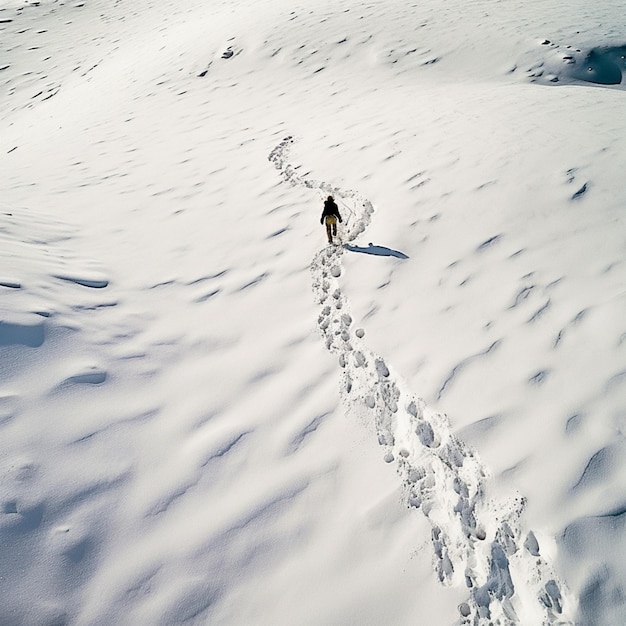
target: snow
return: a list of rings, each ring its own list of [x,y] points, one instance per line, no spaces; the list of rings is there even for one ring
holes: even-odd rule
[[[249,2],[124,3],[0,0],[0,594],[0,625],[347,624],[620,624],[626,621],[625,533],[626,307],[624,140],[624,13],[620,3],[494,2]],[[328,246],[318,217],[326,194],[339,201],[342,245]]]

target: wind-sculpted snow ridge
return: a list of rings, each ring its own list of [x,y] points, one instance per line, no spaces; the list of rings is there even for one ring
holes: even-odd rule
[[[560,45],[544,38],[535,49],[527,53],[520,61],[520,67],[531,82],[537,82],[547,84],[591,83],[597,85],[625,89],[626,85],[624,78],[626,71],[626,44],[621,43],[617,45],[602,45],[578,47],[571,45]],[[512,71],[518,70],[517,65]]]
[[[341,370],[341,395],[348,411],[353,413],[368,412],[373,416],[379,443],[385,448],[385,461],[395,463],[402,482],[405,502],[408,507],[421,510],[431,525],[435,570],[441,583],[451,585],[466,584],[470,597],[459,606],[459,625],[476,626],[522,624],[573,624],[566,616],[574,609],[562,583],[555,575],[534,533],[523,529],[522,516],[526,502],[518,495],[506,501],[488,496],[489,483],[487,470],[476,453],[452,433],[447,417],[430,409],[423,400],[414,396],[384,360],[369,350],[364,341],[365,329],[355,328],[339,280],[342,273],[343,247],[330,245],[316,254],[311,265],[314,295],[321,308],[317,324],[328,350],[337,357]],[[355,210],[344,223],[343,241],[352,241],[368,227],[373,211],[373,205],[358,193],[339,189],[327,184],[302,178],[287,160],[287,152],[294,139],[288,136],[268,156],[287,183],[323,191],[354,202]]]

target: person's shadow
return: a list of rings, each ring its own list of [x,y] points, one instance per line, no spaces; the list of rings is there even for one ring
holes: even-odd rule
[[[381,256],[391,256],[402,259],[408,259],[409,257],[405,254],[399,251],[388,248],[389,247],[380,246],[369,243],[367,247],[355,246],[348,244],[344,244],[344,248],[352,252],[355,252]]]

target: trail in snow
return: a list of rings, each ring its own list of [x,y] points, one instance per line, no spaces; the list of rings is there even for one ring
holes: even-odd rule
[[[423,400],[413,395],[383,359],[370,351],[364,341],[365,329],[355,328],[339,280],[342,273],[343,246],[328,246],[316,254],[311,265],[314,295],[321,308],[317,323],[328,350],[337,356],[341,370],[341,396],[349,412],[368,411],[373,415],[379,443],[385,448],[385,461],[395,463],[402,482],[405,501],[408,507],[421,510],[431,524],[434,567],[440,581],[445,584],[467,584],[469,598],[459,606],[459,625],[514,624],[573,624],[569,618],[575,607],[563,584],[556,576],[534,533],[523,529],[522,517],[526,501],[518,495],[504,501],[488,495],[489,483],[487,470],[476,453],[452,433],[447,417],[430,409]],[[369,225],[373,209],[372,203],[356,192],[342,190],[326,183],[302,178],[286,159],[293,138],[287,137],[270,153],[269,158],[286,182],[329,193],[354,205],[343,227],[343,242],[353,242]]]

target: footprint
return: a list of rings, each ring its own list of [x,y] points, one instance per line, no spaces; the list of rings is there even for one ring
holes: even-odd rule
[[[384,361],[382,359],[378,359],[376,362],[376,369],[379,376],[379,377],[388,378],[390,374],[389,370],[386,365]]]
[[[532,555],[536,557],[540,556],[539,544],[533,532],[530,530],[524,543],[525,549]]]
[[[365,357],[364,356],[362,352],[358,351],[354,353],[354,358],[356,365],[356,367],[365,367],[366,363]]]
[[[545,588],[546,596],[549,602],[545,605],[549,607],[549,608],[553,608],[556,612],[560,614],[563,610],[562,603],[562,598],[560,590],[558,585],[555,580],[551,580],[546,583]]]
[[[416,433],[423,446],[430,447],[434,445],[435,439],[434,432],[432,427],[429,422],[424,421],[420,421],[417,425],[416,429]]]

